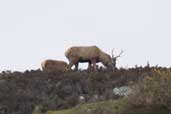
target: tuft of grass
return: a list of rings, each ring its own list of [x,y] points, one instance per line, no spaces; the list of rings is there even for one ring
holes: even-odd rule
[[[127,106],[127,104],[123,99],[121,103],[120,99],[119,101],[106,101],[93,103],[85,104],[79,106],[73,107],[75,108],[65,110],[57,111],[49,111],[45,114],[114,114],[115,112],[119,112],[125,109],[122,108]]]
[[[125,99],[122,99],[114,101],[108,101],[92,103],[88,104],[84,104],[71,109],[62,110],[58,111],[49,111],[46,113],[44,114],[169,114],[171,113],[167,110],[163,109],[147,110],[146,108],[142,107],[131,107],[133,106],[129,104],[128,100],[124,98]]]

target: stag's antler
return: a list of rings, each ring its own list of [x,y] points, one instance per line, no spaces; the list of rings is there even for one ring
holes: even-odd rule
[[[120,57],[123,53],[123,50],[121,50],[120,54],[118,56],[114,56],[114,49],[112,49],[112,58],[116,58]]]
[[[123,53],[123,51],[122,49],[120,53],[117,57],[116,55],[116,58],[120,57]]]

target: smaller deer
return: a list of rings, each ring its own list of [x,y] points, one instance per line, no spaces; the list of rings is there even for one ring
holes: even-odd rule
[[[67,70],[68,64],[66,62],[57,60],[53,60],[47,59],[49,60],[45,60],[41,62],[41,65],[43,72],[50,73],[62,72],[66,72]]]

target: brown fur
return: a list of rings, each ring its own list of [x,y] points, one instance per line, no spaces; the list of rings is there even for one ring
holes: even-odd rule
[[[100,49],[96,46],[81,46],[79,47],[71,47],[65,52],[65,56],[68,58],[69,62],[69,69],[71,69],[71,68],[74,64],[77,71],[78,69],[78,63],[81,62],[89,62],[89,67],[90,67],[92,63],[95,71],[96,69],[96,63],[101,62],[102,62],[103,65],[107,67],[112,67],[112,60],[111,56],[107,54]]]
[[[66,62],[57,60],[44,60],[41,64],[41,65],[43,71],[48,73],[61,72],[65,72],[67,69],[68,64]]]

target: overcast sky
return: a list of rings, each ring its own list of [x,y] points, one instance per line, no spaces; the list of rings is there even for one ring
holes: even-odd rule
[[[171,63],[171,55],[170,51],[171,47],[171,0],[1,0],[0,3],[0,71],[5,70],[15,70],[22,71],[28,69],[36,69],[40,68],[40,62],[46,59],[52,59],[63,60],[68,62],[64,55],[65,50],[70,46],[91,45],[96,45],[98,46],[107,53],[111,54],[111,50],[115,48],[118,54],[120,49],[124,50],[123,56],[118,60],[117,65],[119,67],[129,67],[137,65],[145,66],[148,60],[151,65],[165,66],[170,67]]]

